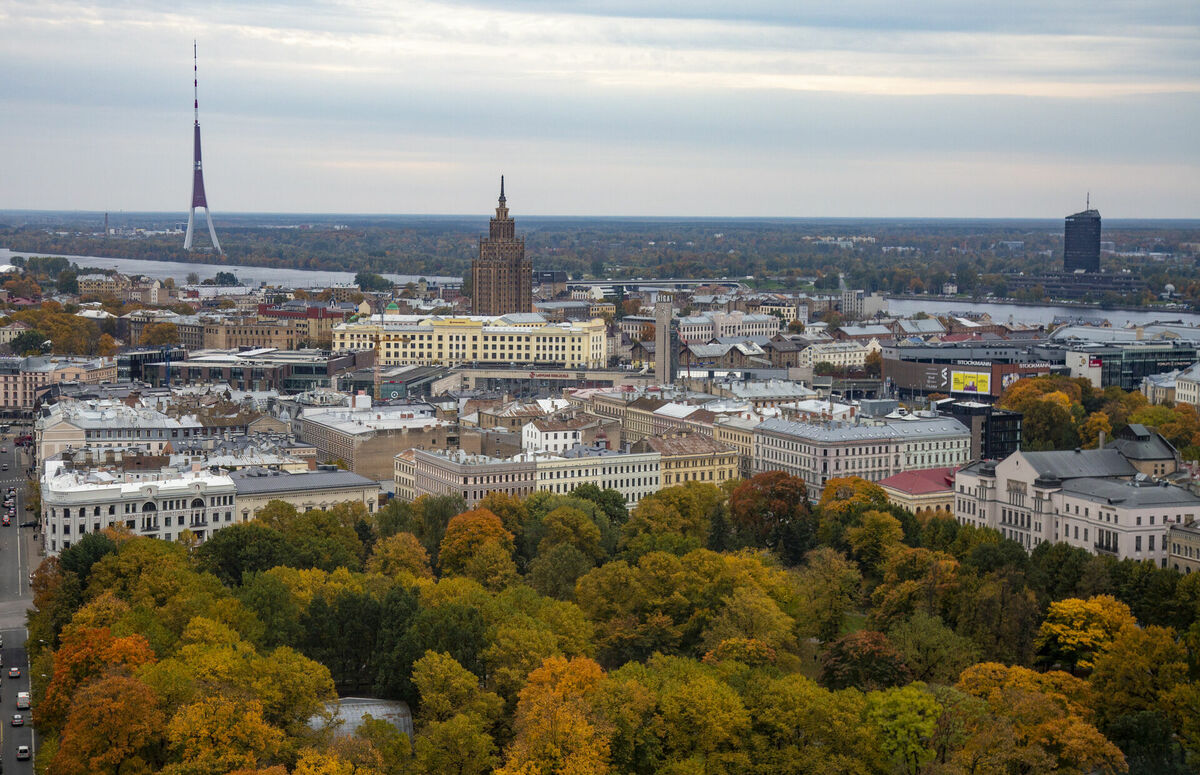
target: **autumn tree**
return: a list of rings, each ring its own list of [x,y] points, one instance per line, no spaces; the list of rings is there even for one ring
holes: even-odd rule
[[[882,632],[862,630],[846,635],[828,645],[821,658],[821,682],[829,688],[838,689],[853,687],[863,689],[877,689],[900,685],[911,680],[911,672],[905,664],[901,654]]]
[[[817,520],[808,505],[807,486],[803,480],[780,471],[771,471],[756,475],[738,486],[729,497],[730,516],[737,530],[758,545],[765,545],[777,551],[791,564],[798,564],[805,553],[814,548],[817,540]]]
[[[1036,642],[1039,653],[1048,663],[1068,665],[1073,673],[1076,668],[1091,670],[1096,655],[1105,646],[1111,643],[1124,630],[1137,625],[1127,605],[1108,595],[1100,595],[1088,599],[1070,598],[1052,603],[1038,632]]]
[[[417,538],[412,533],[400,532],[376,541],[365,568],[370,572],[380,573],[395,578],[402,573],[408,573],[417,578],[433,578],[428,554]]]
[[[92,775],[149,772],[156,768],[161,751],[163,729],[166,721],[160,709],[159,699],[145,683],[131,676],[111,675],[88,684],[72,695],[70,710],[51,764],[51,771],[65,775]]]
[[[826,642],[836,639],[841,631],[846,613],[859,601],[862,578],[856,565],[834,549],[823,547],[807,553],[804,567],[799,570],[800,609],[803,615],[799,619],[804,632]]]
[[[138,344],[144,347],[153,347],[167,345],[177,345],[179,341],[178,327],[173,322],[159,322],[145,325],[142,329]]]

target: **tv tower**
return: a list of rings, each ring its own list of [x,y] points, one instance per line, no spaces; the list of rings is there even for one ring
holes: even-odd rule
[[[196,41],[193,45],[194,63],[194,79],[193,83],[194,91],[194,166],[192,198],[184,244],[185,250],[192,250],[195,216],[197,207],[204,207],[212,248],[219,254],[223,253],[216,235],[209,207],[206,200],[202,171],[201,154],[200,126],[198,118],[198,97],[197,52]]]

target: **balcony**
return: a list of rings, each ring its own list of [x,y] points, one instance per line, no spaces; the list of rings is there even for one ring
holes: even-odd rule
[[[1111,556],[1115,558],[1118,556],[1118,552],[1117,547],[1099,543],[1094,543],[1094,552],[1097,554]]]

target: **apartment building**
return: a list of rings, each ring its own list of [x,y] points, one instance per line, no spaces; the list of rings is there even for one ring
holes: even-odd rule
[[[49,385],[67,382],[75,382],[94,385],[104,382],[115,382],[117,375],[116,361],[110,358],[81,358],[66,356],[41,356],[15,357],[0,357],[0,409],[29,410],[35,407],[38,390]]]
[[[956,419],[911,415],[901,420],[856,422],[799,422],[773,418],[765,420],[754,428],[754,473],[781,470],[806,481],[810,499],[819,500],[827,479],[854,476],[876,482],[906,470],[959,466],[969,462],[970,431]]]
[[[669,487],[694,481],[720,485],[726,482],[739,478],[739,463],[737,451],[705,435],[686,432],[678,432],[663,436],[649,436],[631,446],[633,452],[657,452],[661,459],[662,487]]]
[[[754,416],[746,417],[734,415],[717,418],[713,425],[713,440],[735,451],[738,463],[738,477],[747,479],[753,476],[753,429],[762,421],[762,417]]]
[[[333,332],[334,348],[338,350],[375,350],[378,364],[385,366],[411,364],[422,365],[463,363],[486,364],[549,364],[570,368],[604,368],[607,364],[606,324],[600,319],[552,324],[537,313],[514,313],[501,316],[461,316],[455,317],[385,314],[336,325]]]
[[[413,450],[412,490],[417,498],[423,495],[455,495],[462,498],[471,509],[490,493],[497,492],[523,498],[533,493],[536,486],[536,457],[527,453],[504,459],[483,455],[473,455],[457,450],[446,452]],[[402,486],[397,481],[397,494]]]
[[[145,447],[150,454],[162,454],[172,443],[205,435],[206,431],[200,421],[190,416],[174,418],[153,409],[131,407],[117,400],[95,401],[63,401],[44,408],[34,424],[34,442],[39,460],[45,460],[69,449]]]
[[[714,311],[678,318],[675,323],[681,343],[705,343],[715,338],[727,338],[772,337],[779,333],[782,319],[772,314],[749,313],[739,310],[730,312]]]
[[[614,489],[623,496],[627,506],[632,506],[646,496],[658,491],[663,485],[659,452],[651,450],[616,451],[600,446],[581,445],[561,453],[537,456],[535,464],[536,490],[565,494],[584,484],[592,484],[601,489]]]

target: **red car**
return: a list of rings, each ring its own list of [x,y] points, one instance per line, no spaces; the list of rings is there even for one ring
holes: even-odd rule
[[[2,522],[3,526],[10,526],[11,524],[11,520],[10,516],[6,515],[3,518]]]

